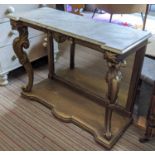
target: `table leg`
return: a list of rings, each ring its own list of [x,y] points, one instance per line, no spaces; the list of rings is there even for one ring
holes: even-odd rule
[[[55,74],[54,60],[54,45],[52,32],[48,32],[47,36],[48,40],[48,61],[49,75],[48,76],[50,79],[53,78],[54,72]]]
[[[112,109],[110,107],[111,104],[116,104],[117,102],[118,95],[119,89],[119,85],[122,75],[120,71],[120,64],[122,63],[115,61],[115,57],[116,58],[114,54],[111,54],[105,53],[104,58],[106,59],[108,67],[108,70],[106,76],[106,80],[108,87],[107,97],[109,102],[109,104],[106,108],[105,113],[105,138],[108,140],[110,140],[112,136],[111,129],[111,123],[112,113]]]
[[[73,39],[72,41],[70,51],[70,69],[74,69],[75,65],[75,62],[74,64],[75,60],[75,43]]]
[[[23,87],[23,91],[28,92],[30,92],[32,88],[33,84],[33,71],[32,66],[25,51],[22,49],[26,49],[29,48],[28,32],[28,28],[25,26],[21,25],[17,25],[17,27],[16,28],[19,33],[19,37],[15,38],[13,42],[13,47],[14,51],[18,58],[20,63],[23,65],[28,75],[28,85],[27,83],[26,87]]]

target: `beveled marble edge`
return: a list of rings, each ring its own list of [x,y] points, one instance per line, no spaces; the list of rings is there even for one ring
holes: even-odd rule
[[[120,54],[123,54],[135,47],[139,44],[148,39],[153,35],[150,33],[145,37],[143,38],[131,45],[120,52]],[[115,53],[117,53],[116,51]],[[114,50],[115,50],[115,49],[114,48]]]
[[[41,24],[37,22],[27,19],[17,16],[18,14],[16,15],[12,14],[8,14],[7,17],[13,20],[17,21],[21,21],[31,24],[35,25],[35,24],[40,27],[50,30],[58,32],[63,34],[68,35],[75,38],[82,40],[87,41],[91,43],[99,45],[102,48],[118,54],[123,54],[127,52],[128,51],[133,48],[140,43],[148,39],[151,35],[151,33],[147,32],[149,33],[139,40],[136,40],[138,41],[134,43],[129,45],[129,46],[123,49],[113,48],[109,46],[103,42],[98,41],[84,36],[81,36],[77,34],[76,35],[69,32],[67,32],[61,29],[57,29],[56,27],[52,27],[52,25],[49,26],[45,24],[41,23]]]

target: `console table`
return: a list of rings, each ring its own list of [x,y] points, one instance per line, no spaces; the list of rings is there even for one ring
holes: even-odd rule
[[[69,13],[45,7],[20,14],[16,13],[8,15],[13,29],[19,30],[19,37],[15,38],[13,42],[13,47],[20,63],[24,66],[28,76],[28,84],[23,88],[22,95],[28,98],[39,102],[51,109],[53,114],[58,118],[66,122],[71,122],[90,132],[94,137],[97,142],[109,149],[113,146],[132,121],[132,114],[137,85],[140,75],[148,38],[152,35],[149,32],[137,30],[127,27],[125,27],[109,23],[102,23],[94,21],[90,19]],[[33,70],[30,62],[24,50],[29,47],[28,28],[29,27],[48,33],[48,65],[49,71],[48,78],[33,86]],[[102,54],[103,65],[102,66],[105,76],[101,77],[94,75],[92,76],[86,72],[81,73],[75,63],[75,44],[79,44],[94,49]],[[61,43],[67,40],[71,43],[70,54],[70,65],[62,72],[57,72],[55,68],[53,45],[53,39],[60,43]],[[94,70],[89,69],[93,72]]]

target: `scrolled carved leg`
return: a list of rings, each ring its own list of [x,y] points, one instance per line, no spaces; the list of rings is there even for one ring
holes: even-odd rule
[[[15,38],[13,42],[13,47],[14,51],[18,58],[20,63],[23,65],[28,75],[28,85],[27,83],[26,87],[23,87],[23,91],[28,92],[30,92],[32,88],[33,84],[33,70],[30,62],[26,53],[23,49],[25,49],[29,48],[28,32],[28,28],[26,26],[18,25],[16,26],[18,27],[12,27],[16,29],[17,29],[19,33],[19,37]]]
[[[117,102],[118,95],[119,89],[120,81],[122,77],[122,75],[120,71],[120,65],[121,63],[116,61],[116,55],[111,53],[107,53],[109,52],[105,53],[104,58],[106,59],[108,67],[108,70],[106,76],[106,80],[108,88],[107,94],[107,98],[109,102],[109,106],[106,107],[105,114],[105,137],[108,141],[109,140],[112,138],[111,126],[112,110],[110,107],[110,104],[116,104]]]

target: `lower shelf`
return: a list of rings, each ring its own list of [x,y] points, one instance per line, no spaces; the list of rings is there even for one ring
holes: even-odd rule
[[[55,116],[63,121],[67,122],[71,122],[86,130],[92,134],[97,142],[109,149],[114,145],[125,130],[131,122],[131,119],[116,113],[117,112],[113,112],[112,119],[112,132],[113,136],[111,140],[109,141],[104,138],[104,122],[105,108],[102,106],[96,103],[76,92],[70,89],[66,86],[56,81],[47,79],[33,86],[31,93],[22,92],[23,96],[39,102],[43,104],[49,108],[51,108],[52,112]]]

